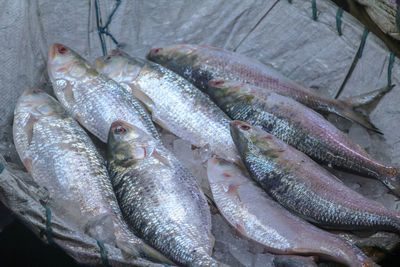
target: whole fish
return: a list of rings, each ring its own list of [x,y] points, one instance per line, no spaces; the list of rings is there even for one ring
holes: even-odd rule
[[[151,120],[151,118],[141,103],[130,94],[126,92],[119,84],[108,77],[99,73],[84,59],[73,50],[61,44],[53,44],[50,48],[47,66],[50,79],[53,85],[55,95],[67,111],[87,129],[102,141],[106,143],[108,133],[111,123],[117,120],[123,120],[133,124],[150,133],[156,138],[159,139],[158,133]]]
[[[207,88],[209,81],[214,78],[219,78],[229,80],[236,80],[272,90],[282,95],[290,97],[315,110],[327,113],[333,113],[358,123],[371,130],[380,133],[380,131],[370,122],[368,117],[354,109],[358,107],[369,103],[384,95],[376,91],[369,94],[362,95],[358,97],[341,100],[328,99],[320,96],[304,85],[293,81],[285,77],[273,69],[256,60],[237,53],[212,47],[206,46],[185,44],[179,45],[162,47],[151,50],[148,55],[148,59],[164,66],[183,76],[199,88],[203,90]]]
[[[167,130],[198,147],[203,147],[208,145],[211,152],[231,161],[238,161],[239,157],[229,131],[230,118],[216,106],[209,98],[209,97],[179,75],[155,63],[138,58],[133,58],[120,51],[111,51],[111,55],[96,59],[95,64],[97,70],[109,76],[116,81],[120,83],[137,98],[142,101],[151,113],[153,120],[162,127]]]
[[[315,255],[351,266],[374,266],[374,263],[357,248],[349,244],[337,237],[331,234],[319,229],[300,218],[292,214],[274,201],[237,166],[224,160],[213,158],[208,161],[207,175],[209,180],[213,198],[220,212],[226,219],[241,235],[262,245],[270,252],[278,254],[288,254]]]
[[[36,183],[49,189],[50,205],[57,202],[61,204],[53,206],[53,210],[81,229],[91,231],[95,228],[99,228],[103,224],[103,234],[113,236],[105,240],[103,236],[91,235],[108,243],[115,244],[120,248],[134,256],[142,256],[164,262],[170,262],[158,252],[147,245],[130,231],[127,224],[123,220],[122,214],[119,208],[104,161],[98,152],[89,137],[73,118],[72,119],[56,100],[39,89],[28,89],[19,99],[15,109],[14,126],[13,124],[14,140],[17,151],[24,165]],[[108,226],[107,220],[111,221]]]
[[[193,266],[221,266],[218,262],[211,257],[213,242],[211,231],[211,217],[209,208],[204,196],[191,173],[183,168],[173,154],[145,132],[136,127],[124,122],[114,122],[110,129],[107,154],[109,165],[108,167],[115,193],[125,218],[134,231],[148,243],[179,264]]]
[[[344,185],[340,180],[299,151],[288,145],[260,128],[251,126],[245,122],[235,121],[230,124],[233,139],[250,174],[272,198],[291,211],[312,222],[325,227],[337,229],[358,230],[368,229],[375,230],[384,230],[400,232],[400,214],[387,209],[381,204],[366,198]]]
[[[229,116],[233,119],[247,122],[253,125],[259,125],[264,130],[313,158],[368,175],[380,180],[397,195],[400,196],[400,177],[397,169],[379,162],[371,157],[361,146],[357,144],[318,113],[313,110],[290,98],[277,94],[270,90],[235,81],[228,81],[220,79],[212,79],[205,90],[214,102]]]

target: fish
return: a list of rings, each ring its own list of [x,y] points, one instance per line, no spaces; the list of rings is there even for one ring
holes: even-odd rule
[[[48,206],[62,218],[74,225],[81,231],[88,232],[90,236],[116,246],[134,257],[145,257],[159,262],[172,263],[167,258],[133,234],[124,220],[111,184],[104,160],[87,134],[79,125],[62,107],[59,102],[49,95],[38,88],[30,88],[24,92],[17,102],[14,114],[13,133],[14,143],[22,162],[36,183],[48,189],[50,198]],[[96,229],[100,229],[102,234],[92,233]]]
[[[231,126],[231,134],[244,163],[253,179],[276,201],[295,214],[313,223],[326,228],[345,230],[385,230],[400,233],[400,214],[386,208],[381,204],[365,197],[349,188],[336,177],[304,154],[260,128],[241,121],[232,121]]]
[[[160,65],[140,58],[131,57],[123,51],[114,50],[104,57],[100,57],[95,60],[94,65],[98,71],[107,75],[122,85],[129,92],[139,99],[151,113],[153,121],[164,129],[189,142],[196,147],[208,147],[211,153],[232,161],[240,162],[240,158],[232,139],[230,135],[229,126],[231,119],[213,103],[209,97],[179,75],[165,68]]]
[[[209,208],[205,197],[195,179],[188,170],[184,168],[171,152],[147,133],[133,125],[120,121],[116,121],[111,125],[107,149],[108,168],[115,193],[125,219],[138,236],[178,264],[188,266],[225,266],[211,257],[213,245],[213,237],[211,233],[211,217]]]
[[[143,105],[135,98],[124,90],[119,84],[108,77],[97,72],[88,62],[72,49],[62,44],[55,43],[50,46],[47,65],[48,74],[54,89],[54,93],[64,108],[84,127],[103,142],[107,142],[109,129],[112,122],[119,120],[123,120],[131,123],[152,134],[156,139],[160,139],[158,132],[153,123],[150,116]]]
[[[302,84],[289,79],[275,70],[255,59],[233,52],[213,47],[199,45],[183,44],[162,47],[151,49],[147,56],[148,59],[164,66],[181,75],[202,90],[206,89],[210,80],[214,78],[219,78],[229,80],[235,80],[251,84],[259,87],[266,88],[280,94],[291,98],[313,109],[326,114],[332,113],[357,123],[372,131],[383,134],[369,119],[367,115],[357,109],[361,107],[366,106],[377,101],[384,95],[391,90],[392,86],[388,86],[383,90],[374,91],[369,94],[365,94],[351,98],[341,100],[325,98],[312,91],[312,89]]]
[[[206,92],[210,97],[231,119],[244,121],[250,124],[259,126],[264,130],[314,159],[376,178],[388,187],[395,195],[400,196],[400,176],[397,168],[383,164],[373,158],[358,144],[328,121],[319,113],[288,97],[280,95],[271,90],[235,81],[229,81],[222,79],[214,79],[209,81]]]
[[[352,266],[374,266],[376,265],[357,248],[334,235],[322,230],[289,212],[269,197],[265,191],[261,188],[250,178],[246,172],[234,164],[219,158],[213,158],[208,160],[207,167],[207,174],[214,200],[219,210],[223,216],[234,229],[242,236],[263,246],[267,252],[278,254],[301,255],[311,255],[316,256]]]

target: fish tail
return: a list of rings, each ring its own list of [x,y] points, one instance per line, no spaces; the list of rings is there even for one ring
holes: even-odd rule
[[[368,129],[378,133],[383,134],[376,126],[372,124],[368,115],[372,109],[376,106],[379,101],[386,93],[390,92],[395,85],[389,85],[382,88],[363,94],[352,97],[345,98],[339,100],[340,106],[339,111],[338,109],[337,114],[350,120],[358,123]]]
[[[362,113],[358,111],[355,111],[352,107],[344,105],[341,109],[336,111],[336,114],[352,121],[358,123],[367,129],[383,135],[383,134],[370,120],[369,116]]]
[[[381,180],[392,192],[392,193],[400,197],[400,173],[399,168],[389,167],[385,168],[381,171],[382,178],[381,179]]]
[[[390,92],[395,85],[389,85],[382,88],[363,94],[351,97],[340,99],[340,101],[353,108],[358,108],[366,106],[371,105],[378,102],[386,93]]]
[[[372,260],[363,253],[360,249],[355,246],[348,243],[344,240],[338,239],[333,243],[339,242],[337,251],[330,251],[330,252],[335,254],[337,258],[333,259],[336,260],[349,266],[360,267],[376,267],[380,265],[375,264]]]

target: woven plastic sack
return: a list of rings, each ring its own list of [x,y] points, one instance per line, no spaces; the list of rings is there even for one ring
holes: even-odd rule
[[[344,97],[364,93],[384,86],[390,83],[397,85],[390,93],[383,98],[371,114],[372,122],[383,132],[384,136],[369,133],[359,126],[337,118],[330,118],[376,158],[396,165],[400,165],[400,86],[400,60],[396,59],[381,41],[364,29],[363,25],[346,13],[338,15],[338,8],[327,0],[310,1],[306,0],[281,1],[269,0],[192,1],[174,0],[152,1],[122,1],[107,29],[125,50],[133,56],[144,57],[150,48],[163,45],[186,43],[204,44],[235,51],[255,58],[276,69],[290,78],[312,87],[322,95],[329,97]],[[59,218],[56,211],[52,211],[49,222],[49,212],[46,208],[46,190],[33,183],[21,164],[12,141],[12,128],[13,112],[17,98],[29,87],[37,87],[52,93],[46,70],[47,51],[51,43],[57,42],[66,44],[91,61],[103,54],[97,27],[95,0],[52,1],[48,0],[19,1],[2,1],[0,21],[0,57],[2,62],[0,72],[0,153],[4,170],[0,171],[0,201],[43,240],[48,241],[50,227],[53,241],[79,262],[91,264],[103,264],[102,250],[94,239],[69,226]],[[336,175],[352,188],[392,209],[400,210],[395,197],[377,181],[335,170]],[[228,263],[247,265],[246,261],[249,254],[243,254],[241,245],[225,239],[221,226],[215,227],[221,220],[214,216],[213,232],[216,237],[215,258],[228,259]],[[113,265],[145,265],[149,263],[140,259],[128,261],[119,249],[105,244],[108,262]],[[98,11],[104,25],[115,4],[114,0],[98,0]],[[107,51],[116,47],[113,41],[103,34]]]

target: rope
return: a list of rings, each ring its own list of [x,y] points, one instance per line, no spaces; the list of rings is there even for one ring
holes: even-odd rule
[[[100,249],[101,258],[104,266],[110,266],[108,259],[107,252],[103,242],[100,240],[96,239],[98,245]]]
[[[396,20],[396,24],[397,30],[400,34],[400,0],[398,0],[396,1],[397,5]]]
[[[337,30],[340,37],[342,34],[341,26],[342,24],[342,20],[341,20],[343,12],[343,8],[339,7],[336,14],[336,22]]]
[[[317,19],[317,13],[316,0],[312,0],[312,18],[315,22]]]
[[[388,79],[387,77],[388,82],[388,86],[390,86],[392,83],[392,70],[394,63],[395,59],[395,55],[394,52],[391,52],[390,54],[388,68]]]
[[[95,0],[96,19],[96,23],[98,31],[99,38],[101,43],[102,51],[102,52],[105,57],[106,53],[106,46],[104,38],[103,34],[104,35],[109,36],[114,43],[114,44],[119,45],[118,41],[114,38],[112,34],[106,30],[110,24],[114,15],[116,12],[121,3],[121,0],[117,0],[115,1],[115,5],[107,20],[105,25],[103,27],[102,24],[101,16],[100,12],[98,0]]]
[[[44,206],[44,207],[46,211],[46,230],[45,230],[47,241],[48,239],[49,244],[54,245],[55,243],[52,236],[51,219],[52,214],[50,208],[46,206]]]
[[[364,30],[360,43],[359,48],[354,58],[349,70],[346,75],[346,76],[337,93],[335,96],[335,99],[337,99],[340,95],[347,82],[355,68],[355,67],[357,64],[359,59],[361,58],[369,31],[365,26]]]
[[[2,173],[4,169],[4,165],[0,162],[0,175]]]
[[[369,29],[366,27],[365,26],[364,30],[360,44],[359,49],[357,53],[357,57],[360,58],[361,58],[363,51],[366,41],[367,37],[369,33]]]

